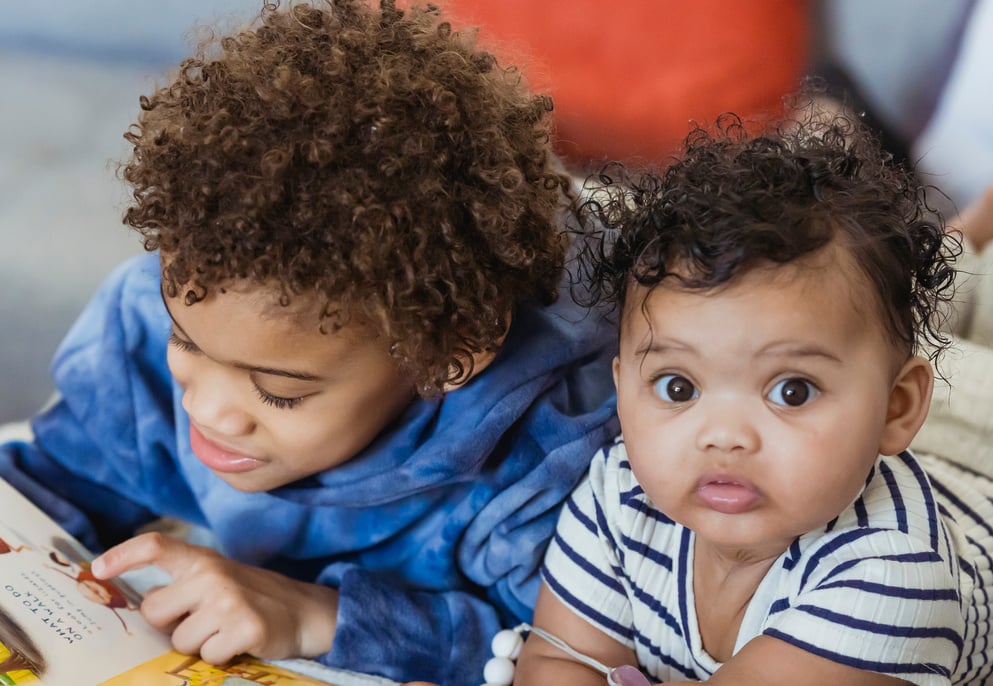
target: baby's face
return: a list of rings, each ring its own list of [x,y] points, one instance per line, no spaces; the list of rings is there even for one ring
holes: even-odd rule
[[[709,293],[661,286],[649,295],[644,313],[639,308],[648,291],[637,285],[629,292],[615,367],[619,415],[632,468],[646,493],[665,514],[697,532],[698,539],[741,554],[779,555],[798,535],[822,526],[839,514],[860,492],[881,445],[891,387],[903,360],[868,314],[875,310],[868,301],[856,306],[849,283],[863,283],[846,269],[798,270],[789,266],[751,271],[725,290]]]
[[[269,490],[344,463],[359,452],[414,399],[413,387],[389,355],[387,344],[353,322],[335,333],[322,334],[318,328],[318,312],[314,303],[298,296],[287,309],[276,305],[274,293],[263,289],[234,286],[222,292],[215,288],[205,300],[188,306],[179,298],[163,298],[174,324],[168,354],[169,368],[183,391],[182,404],[190,419],[190,441],[194,454],[217,475],[238,490],[253,492]]]

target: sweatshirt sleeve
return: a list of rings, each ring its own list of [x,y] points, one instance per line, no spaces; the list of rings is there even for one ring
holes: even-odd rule
[[[368,670],[398,681],[417,679],[445,686],[476,686],[482,683],[482,667],[490,656],[490,639],[503,626],[496,608],[486,600],[466,592],[426,592],[405,587],[384,574],[352,566],[343,572],[341,579],[337,629],[332,651],[320,660],[328,666],[353,670],[362,665]]]

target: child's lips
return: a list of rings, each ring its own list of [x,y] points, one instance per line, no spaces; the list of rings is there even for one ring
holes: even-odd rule
[[[261,460],[238,452],[228,448],[209,439],[191,422],[190,427],[190,439],[191,447],[196,457],[212,470],[224,473],[238,473],[250,471],[265,463]]]
[[[760,496],[758,489],[748,481],[740,478],[722,475],[703,477],[698,483],[695,492],[707,507],[721,513],[728,514],[739,514],[753,509],[758,503]]]

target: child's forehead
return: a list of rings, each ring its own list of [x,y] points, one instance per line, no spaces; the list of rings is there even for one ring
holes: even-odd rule
[[[290,293],[282,286],[275,282],[262,282],[245,279],[238,279],[207,287],[206,296],[211,299],[213,310],[249,310],[261,320],[274,321],[298,320],[301,324],[307,322],[309,326],[316,326],[327,307],[325,300],[315,292]],[[186,293],[191,289],[187,286],[179,286],[175,297],[170,298],[164,289],[164,296],[175,304],[170,304],[170,310],[175,312],[176,304],[184,303]],[[195,307],[198,303],[183,306]]]
[[[295,289],[279,279],[225,278],[210,284],[180,283],[168,276],[168,257],[163,255],[163,269],[162,294],[173,320],[182,326],[188,310],[208,305],[213,315],[226,319],[250,317],[254,320],[269,325],[272,330],[289,334],[334,333],[340,338],[362,340],[381,336],[388,327],[388,314],[365,301],[350,299],[344,294],[337,298],[315,287]]]

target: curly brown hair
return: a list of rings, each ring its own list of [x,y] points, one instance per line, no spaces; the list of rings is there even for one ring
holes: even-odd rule
[[[810,255],[839,237],[870,287],[880,321],[896,346],[909,352],[920,351],[923,343],[933,360],[950,344],[941,328],[954,294],[954,260],[962,249],[958,240],[945,232],[941,216],[927,204],[926,190],[911,169],[895,162],[869,130],[857,120],[840,115],[827,118],[802,93],[796,97],[793,117],[773,125],[763,135],[749,135],[738,117],[728,114],[721,118],[712,132],[698,126],[685,138],[683,154],[663,171],[630,172],[619,165],[605,168],[593,182],[583,215],[596,218],[600,225],[578,263],[590,289],[584,301],[615,304],[622,313],[628,285],[634,281],[650,289],[671,278],[687,289],[715,290],[760,265],[771,263],[786,264]]]
[[[471,374],[473,353],[497,350],[514,307],[523,301],[553,302],[564,265],[565,241],[558,224],[570,187],[550,153],[550,98],[529,93],[520,73],[475,46],[474,33],[455,31],[435,7],[398,9],[392,0],[383,0],[378,9],[364,0],[332,0],[281,6],[267,1],[253,26],[230,35],[206,39],[169,84],[141,100],[141,115],[125,136],[134,149],[121,174],[134,191],[123,221],[143,234],[146,249],[163,253],[163,289],[191,305],[225,284],[244,280],[277,288],[284,304],[297,295],[316,295],[322,308],[320,330],[335,330],[349,320],[359,320],[390,342],[392,354],[410,372],[421,393],[430,394]]]

